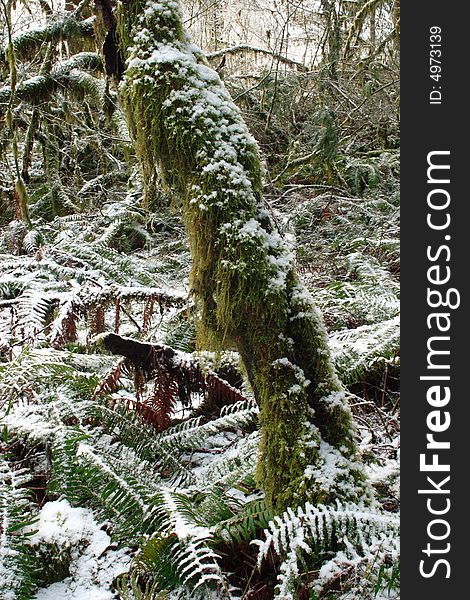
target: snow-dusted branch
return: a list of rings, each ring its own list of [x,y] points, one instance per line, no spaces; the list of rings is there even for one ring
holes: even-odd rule
[[[209,60],[228,55],[243,53],[246,52],[250,53],[261,54],[272,57],[276,61],[296,68],[301,71],[308,71],[307,67],[302,63],[281,55],[273,51],[245,44],[238,45],[222,49],[211,53],[207,53],[206,56]]]

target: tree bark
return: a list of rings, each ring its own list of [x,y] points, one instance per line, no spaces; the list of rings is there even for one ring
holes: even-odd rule
[[[257,476],[267,498],[279,509],[305,502],[357,501],[368,498],[369,490],[358,459],[354,427],[345,392],[334,371],[322,317],[295,271],[293,257],[275,228],[263,203],[262,186],[263,170],[257,145],[216,72],[209,68],[202,52],[191,43],[183,28],[178,4],[173,0],[149,1],[130,0],[118,6],[118,31],[127,67],[121,87],[121,96],[144,175],[151,176],[158,169],[165,183],[181,198],[193,262],[191,281],[192,290],[200,304],[201,322],[199,337],[203,344],[236,347],[240,353],[260,407],[261,439]]]

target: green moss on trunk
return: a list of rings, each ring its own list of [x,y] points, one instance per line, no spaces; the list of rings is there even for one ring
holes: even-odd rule
[[[201,306],[201,338],[222,346],[233,345],[239,350],[260,406],[261,440],[257,476],[267,496],[279,509],[305,501],[330,502],[337,498],[350,501],[367,498],[368,488],[356,458],[354,426],[342,386],[334,372],[322,318],[296,274],[293,259],[280,235],[276,232],[262,201],[262,166],[257,145],[217,74],[207,66],[201,51],[192,45],[182,27],[178,4],[172,0],[163,0],[157,3],[132,0],[119,5],[118,26],[127,64],[121,95],[147,184],[154,178],[157,168],[166,184],[183,199],[183,212],[190,241],[193,264],[191,279],[192,289]]]

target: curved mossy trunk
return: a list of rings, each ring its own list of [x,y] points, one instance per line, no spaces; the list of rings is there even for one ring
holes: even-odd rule
[[[154,172],[157,167],[166,184],[182,198],[184,217],[190,241],[193,264],[191,280],[192,289],[201,306],[203,335],[207,341],[236,346],[241,355],[260,406],[262,438],[258,466],[258,479],[267,496],[279,509],[307,500],[326,503],[334,500],[353,501],[366,498],[368,489],[356,458],[354,427],[343,389],[333,368],[322,318],[295,272],[293,259],[280,235],[275,230],[262,201],[262,168],[257,145],[216,73],[206,65],[202,52],[192,45],[183,29],[178,4],[171,0],[152,1],[130,0],[119,5],[118,30],[127,61],[121,94],[144,174]]]

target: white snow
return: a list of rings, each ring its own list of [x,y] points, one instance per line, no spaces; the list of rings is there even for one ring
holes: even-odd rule
[[[46,545],[53,545],[70,556],[70,577],[39,590],[33,600],[113,600],[115,596],[111,589],[112,582],[118,575],[128,571],[130,562],[129,552],[124,549],[116,550],[111,547],[111,538],[96,522],[92,512],[85,508],[72,507],[66,499],[46,503],[39,514],[39,519],[32,529],[38,529],[29,539],[30,545],[42,548]]]

